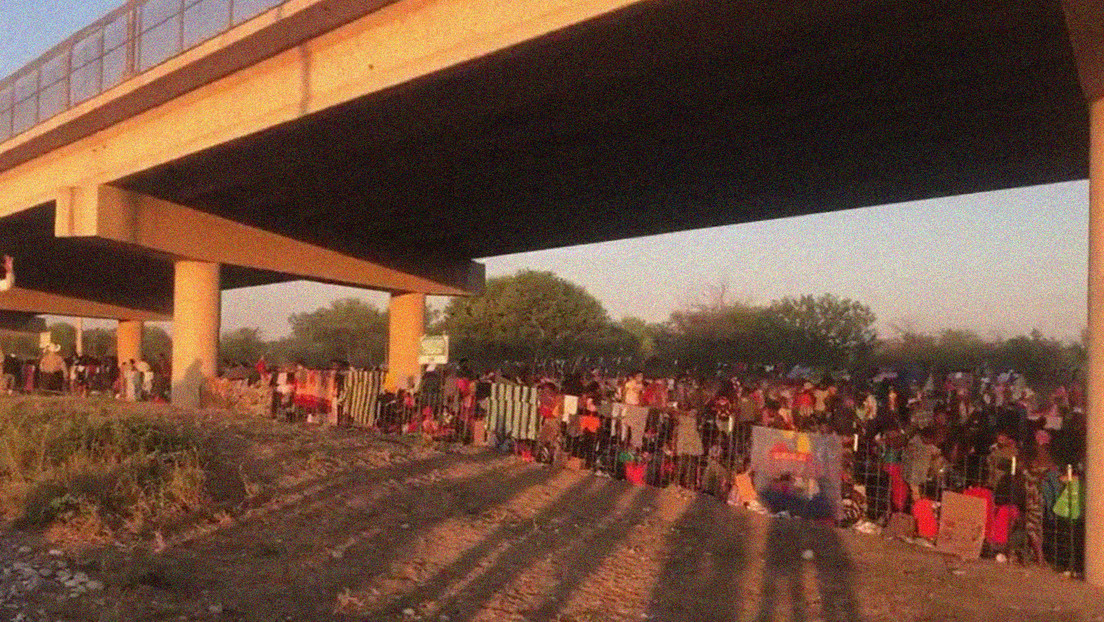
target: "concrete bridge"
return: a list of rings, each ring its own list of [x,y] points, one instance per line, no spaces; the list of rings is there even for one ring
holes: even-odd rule
[[[194,404],[199,381],[215,372],[221,289],[306,278],[391,292],[391,382],[417,372],[416,344],[423,330],[425,294],[465,295],[480,291],[484,274],[475,257],[893,202],[1090,178],[1089,386],[1088,579],[1104,585],[1104,478],[1095,476],[1104,460],[1104,63],[1104,0],[829,1],[626,0],[135,0],[90,26],[0,84],[0,248],[16,256],[17,289],[0,295],[0,310],[119,318],[120,353],[136,352],[144,319],[173,319],[173,402]]]

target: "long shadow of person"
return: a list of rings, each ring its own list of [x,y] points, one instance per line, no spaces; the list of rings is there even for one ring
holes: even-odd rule
[[[791,611],[790,620],[796,622],[806,618],[803,579],[806,560],[813,564],[820,597],[821,618],[827,622],[857,622],[862,619],[854,592],[854,565],[833,524],[834,504],[826,493],[829,483],[825,480],[818,481],[820,491],[807,501],[798,490],[791,487],[790,477],[784,477],[763,494],[771,510],[802,517],[795,519],[776,518],[772,520],[766,544],[760,607],[758,621],[767,622],[774,618],[781,595],[788,591]]]
[[[670,524],[663,567],[654,586],[648,609],[651,619],[667,622],[732,622],[739,620],[746,593],[744,577],[749,561],[748,541],[751,529],[746,516],[739,511],[706,495],[697,495],[689,504],[675,522]]]
[[[802,577],[804,562],[802,555],[804,550],[804,523],[799,519],[776,518],[771,520],[770,528],[765,547],[765,558],[760,595],[760,605],[759,614],[756,619],[760,622],[771,622],[774,618],[782,595],[788,592],[791,612],[790,618],[791,622],[799,622],[805,619]]]
[[[827,622],[857,622],[862,619],[860,609],[854,591],[855,574],[854,565],[835,527],[824,525],[812,525],[808,528],[806,544],[812,552],[822,607],[822,618]]]
[[[816,583],[819,591],[821,612],[817,618],[829,622],[861,622],[862,618],[859,605],[854,593],[854,565],[835,528],[831,526],[814,524],[801,519],[772,519],[765,552],[765,562],[758,622],[774,621],[780,599],[788,592],[791,613],[789,619],[794,622],[805,620],[807,616],[803,580],[806,560],[810,560],[815,570]]]

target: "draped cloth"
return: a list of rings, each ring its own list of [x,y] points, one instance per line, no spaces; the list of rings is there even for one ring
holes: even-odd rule
[[[898,512],[903,511],[909,494],[909,488],[903,476],[902,468],[900,463],[889,463],[882,466],[884,471],[889,475],[890,481],[890,488],[893,510]]]
[[[364,427],[373,427],[376,422],[385,373],[380,371],[349,371],[346,375],[342,400],[346,414],[353,425]]]
[[[701,455],[703,452],[703,447],[700,435],[696,426],[696,417],[688,413],[677,413],[676,442],[675,453],[679,455]]]
[[[649,414],[649,408],[644,406],[621,404],[613,404],[612,416],[620,421],[621,427],[621,437],[635,446],[639,446],[643,437]]]
[[[490,387],[490,396],[488,402],[486,423],[488,432],[494,432],[499,438],[508,437],[517,440],[537,440],[540,423],[540,418],[538,414],[539,396],[537,388],[505,383],[492,383]]]

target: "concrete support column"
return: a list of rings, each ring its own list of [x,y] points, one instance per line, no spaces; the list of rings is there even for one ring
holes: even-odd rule
[[[1104,587],[1104,97],[1090,102],[1090,148],[1088,294],[1088,362],[1086,375],[1087,391],[1087,425],[1085,493],[1085,579],[1092,584]]]
[[[391,390],[407,386],[411,380],[416,381],[420,375],[420,367],[418,360],[421,339],[425,330],[425,305],[426,295],[422,293],[396,293],[391,296],[389,307],[389,338],[387,388]]]
[[[221,309],[220,286],[220,265],[216,263],[178,260],[175,264],[172,345],[172,404],[183,408],[195,408],[199,406],[199,390],[205,379],[216,376]]]
[[[141,358],[142,348],[143,322],[136,320],[119,320],[116,334],[117,342],[116,352],[120,364],[125,361],[133,360],[137,361]]]

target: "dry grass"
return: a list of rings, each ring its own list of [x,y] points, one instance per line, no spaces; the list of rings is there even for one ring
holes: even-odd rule
[[[23,398],[0,401],[0,517],[30,526],[47,528],[53,538],[95,543],[126,535],[147,536],[157,529],[182,518],[205,504],[205,473],[200,458],[200,440],[182,422],[154,414],[118,408],[114,403],[78,400]]]

